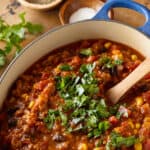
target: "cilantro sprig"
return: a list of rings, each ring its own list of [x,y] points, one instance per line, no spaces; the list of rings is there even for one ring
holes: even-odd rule
[[[1,17],[0,20],[0,41],[6,42],[5,43],[5,47],[2,49],[0,49],[0,67],[2,67],[6,64],[7,60],[7,55],[13,50],[11,49],[15,49],[16,53],[16,55],[20,52],[21,48],[22,48],[20,44],[25,38],[25,35],[27,32],[31,34],[36,34],[42,31],[42,26],[38,24],[32,24],[32,23],[25,20],[25,13],[21,13],[19,16],[20,20],[20,23],[12,25],[8,25]]]
[[[111,150],[112,146],[114,148],[119,148],[123,145],[127,147],[129,147],[135,144],[138,140],[135,136],[124,137],[120,135],[120,134],[113,131],[110,135],[110,139],[107,143],[106,146],[106,150]]]

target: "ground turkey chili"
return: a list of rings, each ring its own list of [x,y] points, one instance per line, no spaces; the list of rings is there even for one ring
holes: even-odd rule
[[[81,41],[65,46],[54,51],[36,63],[18,78],[12,87],[3,105],[0,115],[0,149],[3,150],[150,150],[150,75],[145,76],[140,82],[131,89],[126,97],[120,102],[118,104],[112,105],[106,97],[105,92],[111,87],[123,79],[139,65],[144,58],[134,50],[127,46],[111,41],[100,39],[102,40],[87,40]]]

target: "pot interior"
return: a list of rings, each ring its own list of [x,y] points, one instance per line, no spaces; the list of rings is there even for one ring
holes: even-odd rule
[[[54,29],[46,33],[39,38],[34,41],[23,49],[19,56],[13,60],[6,70],[2,76],[0,80],[0,106],[1,106],[7,94],[9,89],[12,84],[20,74],[21,74],[37,60],[51,51],[61,46],[77,41],[85,39],[106,39],[121,43],[129,46],[137,50],[141,54],[145,57],[150,57],[150,40],[143,34],[129,26],[118,23],[111,21],[86,21],[77,23],[69,25],[68,25]]]

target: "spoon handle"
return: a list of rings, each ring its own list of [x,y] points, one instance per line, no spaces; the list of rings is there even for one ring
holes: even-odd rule
[[[150,58],[146,58],[139,66],[124,79],[119,83],[113,87],[108,90],[106,94],[109,100],[111,100],[111,102],[115,104],[116,103],[117,103],[124,94],[134,85],[140,80],[148,73],[150,72]]]

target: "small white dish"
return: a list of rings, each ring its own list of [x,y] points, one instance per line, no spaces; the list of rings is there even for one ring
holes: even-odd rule
[[[61,24],[64,24],[62,25],[70,23],[70,17],[76,12],[80,9],[84,8],[88,9],[88,8],[94,11],[95,11],[95,15],[97,11],[98,12],[100,8],[104,5],[104,2],[100,0],[67,0],[63,5],[60,10],[59,13],[59,18],[61,22]],[[113,19],[113,11],[112,9],[109,13],[110,18]],[[83,14],[83,12],[81,17],[83,18],[83,15],[85,18],[86,13],[84,16]]]

